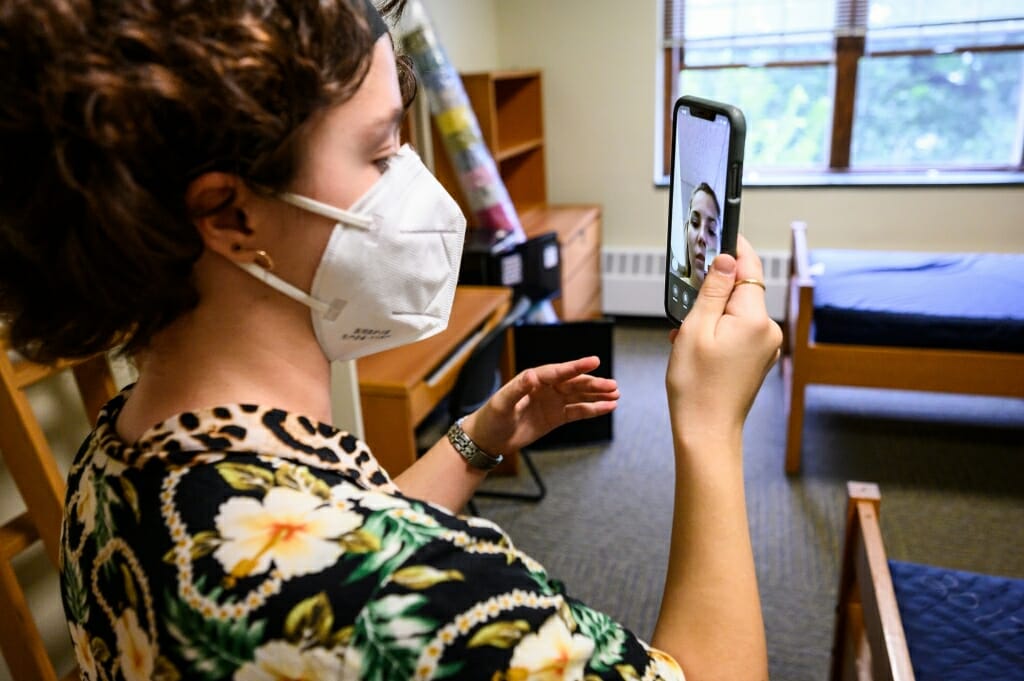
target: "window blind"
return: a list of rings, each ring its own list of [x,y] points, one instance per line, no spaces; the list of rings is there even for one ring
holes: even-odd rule
[[[664,25],[663,46],[667,48],[683,48],[684,66],[742,65],[832,60],[838,16],[836,3],[819,0],[664,0]],[[836,0],[843,5],[855,5],[866,0]]]
[[[682,48],[684,66],[746,65],[812,61],[831,61],[834,57],[835,39],[839,37],[866,37],[865,53],[930,51],[941,52],[968,49],[973,47],[1024,46],[1024,3],[1016,0],[809,0],[663,0],[664,19],[663,48]]]
[[[867,15],[867,41],[865,47],[866,53],[920,51],[947,52],[985,47],[1024,48],[1024,3],[1013,0],[870,0]]]

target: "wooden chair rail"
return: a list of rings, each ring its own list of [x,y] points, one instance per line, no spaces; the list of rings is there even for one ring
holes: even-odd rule
[[[0,527],[0,613],[0,648],[13,679],[26,680],[56,681],[57,677],[43,644],[41,635],[32,615],[23,591],[12,566],[13,558],[30,546],[39,537],[27,511]],[[77,678],[76,670],[70,678]]]
[[[0,342],[0,452],[26,506],[26,511],[0,527],[0,646],[13,679],[20,681],[56,681],[58,677],[43,645],[41,635],[29,609],[26,597],[13,568],[14,559],[38,540],[42,542],[50,562],[59,569],[59,542],[64,500],[65,482],[57,467],[53,453],[25,392],[27,388],[68,369],[72,371],[89,420],[93,424],[102,405],[116,393],[116,385],[105,354],[78,361],[60,361],[50,365],[37,364],[9,353],[5,343]],[[64,679],[78,679],[80,674],[75,668]]]
[[[21,358],[14,358],[11,363],[13,368],[14,385],[19,389],[24,389],[59,373],[74,364],[74,362],[63,360],[51,365],[40,364]]]
[[[39,537],[38,533],[27,512],[23,512],[0,527],[0,559],[9,561],[32,545]]]

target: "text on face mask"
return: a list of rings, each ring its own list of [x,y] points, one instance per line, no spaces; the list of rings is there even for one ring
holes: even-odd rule
[[[383,340],[391,337],[391,329],[386,329],[355,328],[352,332],[344,334],[343,339],[348,340],[362,341],[369,340]]]

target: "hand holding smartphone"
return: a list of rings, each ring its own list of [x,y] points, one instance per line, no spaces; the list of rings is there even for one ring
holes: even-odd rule
[[[735,256],[742,185],[742,169],[745,135],[745,120],[741,111],[734,106],[690,96],[683,96],[676,101],[673,112],[669,218],[664,304],[667,316],[680,325],[694,303],[701,285],[714,257],[723,252]]]

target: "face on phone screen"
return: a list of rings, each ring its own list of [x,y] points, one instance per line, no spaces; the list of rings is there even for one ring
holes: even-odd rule
[[[680,106],[676,119],[674,159],[672,171],[672,199],[670,209],[670,223],[667,306],[674,319],[683,319],[694,301],[714,257],[720,252],[729,147],[730,124],[726,115],[716,114],[709,118],[693,115],[688,106]]]

